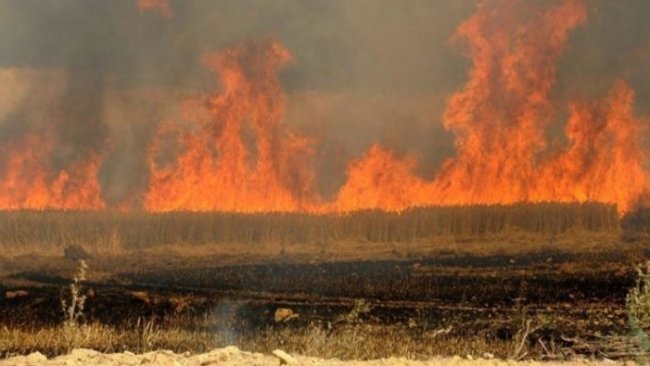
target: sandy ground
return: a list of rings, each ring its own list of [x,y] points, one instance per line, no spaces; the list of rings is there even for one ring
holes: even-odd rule
[[[481,359],[474,360],[467,358],[456,357],[452,358],[438,358],[425,361],[415,361],[399,358],[395,358],[367,361],[342,361],[334,359],[327,360],[287,354],[282,351],[274,351],[273,355],[268,355],[241,351],[235,347],[228,347],[197,355],[183,354],[176,354],[170,351],[156,351],[137,355],[129,352],[114,354],[105,354],[90,350],[81,349],[75,350],[68,355],[57,357],[49,360],[40,353],[34,353],[28,356],[20,356],[0,361],[0,365],[13,365],[17,366],[36,365],[140,365],[144,364],[159,365],[194,365],[198,366],[221,365],[262,366],[271,365],[275,366],[284,364],[295,365],[364,366],[387,365],[396,366],[400,365],[409,366],[440,365],[466,365],[470,366],[485,365],[541,365],[545,366],[582,364],[597,365],[634,365],[634,362],[616,362],[608,360],[596,361],[578,360],[571,362],[542,362],[526,361],[522,362]]]

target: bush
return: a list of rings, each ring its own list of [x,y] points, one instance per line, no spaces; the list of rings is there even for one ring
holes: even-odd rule
[[[635,286],[631,289],[627,297],[627,304],[628,324],[631,331],[631,335],[635,354],[639,355],[639,364],[649,364],[650,358],[646,355],[650,353],[650,341],[649,337],[650,327],[650,260],[643,266],[638,266],[637,271],[638,275]]]
[[[63,298],[61,299],[61,303],[64,319],[61,332],[65,341],[68,351],[78,347],[81,342],[81,338],[87,338],[87,335],[84,334],[87,329],[82,327],[79,322],[83,315],[86,300],[86,296],[82,291],[82,282],[86,280],[87,265],[84,260],[80,260],[77,270],[72,282],[69,286],[70,297],[69,301]]]

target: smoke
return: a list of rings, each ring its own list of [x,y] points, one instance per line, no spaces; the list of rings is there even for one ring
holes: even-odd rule
[[[240,317],[240,313],[246,303],[241,300],[227,298],[223,298],[218,301],[217,305],[212,308],[210,314],[217,322],[211,331],[216,335],[218,335],[218,341],[221,342],[223,347],[237,344],[240,336],[239,331],[242,327]]]

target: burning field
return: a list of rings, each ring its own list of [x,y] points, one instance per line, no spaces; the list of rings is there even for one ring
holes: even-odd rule
[[[455,355],[489,358],[559,361],[582,358],[648,361],[650,278],[643,264],[650,256],[650,163],[648,159],[650,30],[642,16],[650,7],[645,1],[611,2],[596,0],[472,0],[403,3],[360,0],[306,4],[302,2],[130,0],[96,3],[72,0],[47,3],[25,0],[0,5],[0,296],[0,356],[4,358],[36,352],[55,357],[81,347],[106,352],[170,350],[197,353],[233,344],[247,351],[269,353],[278,348],[304,356],[366,360],[395,356],[418,360]]]
[[[454,139],[456,153],[444,159],[438,170],[419,174],[417,157],[401,154],[378,142],[343,165],[345,176],[338,188],[326,198],[318,189],[319,175],[317,150],[323,137],[300,132],[286,122],[287,97],[277,74],[290,64],[300,62],[278,39],[248,40],[202,56],[202,65],[216,78],[218,87],[182,100],[174,111],[153,126],[137,167],[146,170],[146,184],[133,189],[112,186],[108,175],[125,148],[93,108],[107,108],[100,99],[95,107],[79,100],[91,81],[80,81],[68,70],[42,71],[8,68],[1,70],[7,89],[5,114],[0,208],[7,210],[106,210],[164,212],[174,211],[343,213],[373,209],[396,212],[413,207],[452,205],[508,204],[524,202],[599,202],[616,204],[621,215],[643,206],[647,199],[647,176],[643,138],[646,122],[634,114],[635,91],[622,79],[614,82],[604,95],[590,99],[570,100],[563,106],[552,98],[559,60],[565,50],[571,31],[587,22],[588,5],[581,1],[566,1],[540,8],[514,0],[485,4],[457,27],[451,41],[461,44],[470,62],[466,84],[447,97],[441,120]],[[51,105],[43,105],[44,111],[21,111],[12,82],[24,88],[25,99],[38,90]],[[559,113],[554,108],[568,111],[561,143],[547,139],[547,130]],[[165,2],[139,1],[141,11],[156,10],[171,18],[171,9]],[[119,188],[122,195],[110,194]],[[25,118],[25,126],[15,126]],[[45,91],[37,83],[47,84]]]

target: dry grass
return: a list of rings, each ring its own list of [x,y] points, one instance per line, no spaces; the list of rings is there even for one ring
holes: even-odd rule
[[[267,352],[280,348],[292,353],[314,356],[324,358],[357,359],[362,360],[395,357],[404,357],[412,359],[425,359],[440,355],[469,355],[480,356],[486,353],[490,353],[502,358],[506,358],[512,346],[512,342],[497,339],[493,337],[469,337],[440,335],[434,330],[423,333],[417,333],[403,326],[383,326],[358,324],[346,326],[329,330],[314,326],[297,331],[290,329],[269,332],[253,340],[249,343],[242,343],[241,348],[246,349]]]
[[[99,254],[118,254],[126,250],[139,250],[168,245],[232,245],[243,244],[257,247],[269,244],[280,246],[313,245],[318,246],[340,243],[410,243],[450,238],[467,241],[476,238],[506,237],[519,235],[554,236],[579,232],[620,234],[620,222],[615,206],[596,203],[540,203],[536,204],[493,205],[415,208],[399,213],[368,211],[337,215],[319,215],[299,213],[240,214],[228,213],[166,213],[162,214],[106,212],[0,212],[0,241],[6,250],[18,253],[36,249],[42,252],[57,251],[69,244],[75,244]]]
[[[154,214],[139,212],[0,212],[0,283],[10,286],[30,285],[19,278],[11,279],[12,274],[33,271],[69,277],[69,261],[63,258],[64,248],[74,245],[88,252],[93,270],[90,280],[96,282],[112,279],[114,274],[134,270],[149,271],[274,262],[313,263],[365,260],[395,260],[446,255],[517,255],[547,251],[574,253],[591,253],[621,249],[621,225],[615,206],[596,203],[542,203],[532,204],[416,208],[400,213],[369,211],[340,215],[285,214],[181,213]],[[640,237],[638,244],[647,245],[650,239]],[[625,245],[626,250],[640,247]]]
[[[215,335],[204,332],[187,331],[180,328],[160,329],[136,329],[120,329],[96,323],[80,326],[69,332],[63,332],[60,327],[31,328],[0,328],[0,349],[8,356],[19,354],[28,354],[32,352],[39,351],[50,356],[68,353],[71,349],[80,348],[93,349],[102,352],[121,352],[127,350],[135,352],[144,352],[157,349],[169,349],[178,351],[197,350],[207,350],[217,346]]]
[[[59,327],[0,329],[0,349],[5,357],[38,351],[50,356],[65,354],[75,348],[85,348],[109,353],[127,351],[139,353],[160,349],[172,350],[178,353],[187,352],[198,353],[233,344],[245,350],[267,353],[279,348],[288,352],[324,358],[357,359],[361,360],[391,357],[406,357],[414,359],[427,358],[439,355],[470,354],[479,356],[487,352],[506,358],[512,347],[512,342],[497,339],[440,335],[434,331],[418,333],[404,326],[384,326],[359,324],[339,326],[330,329],[315,325],[305,328],[266,329],[255,333],[235,336],[226,330],[209,331],[193,329],[189,330],[181,326],[134,326],[130,328],[117,328],[96,323],[81,326],[75,331],[72,341],[64,336]]]

